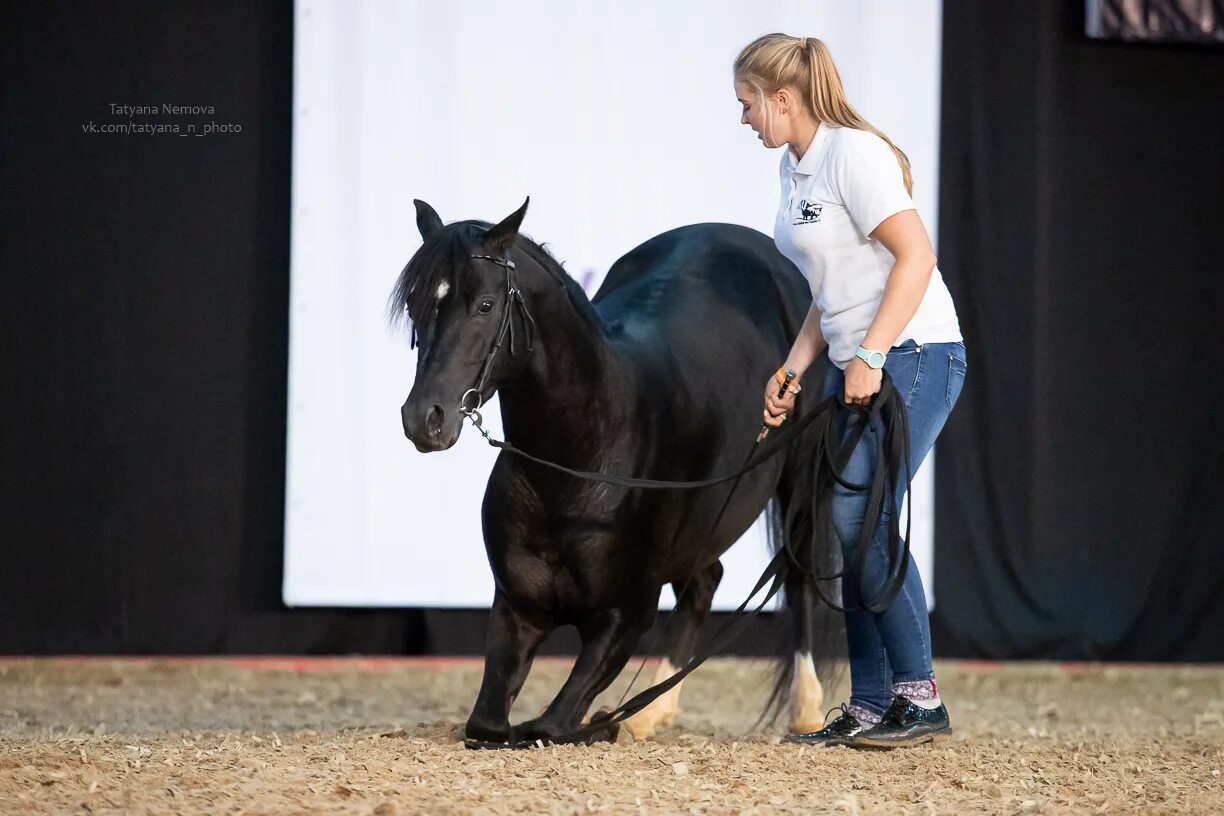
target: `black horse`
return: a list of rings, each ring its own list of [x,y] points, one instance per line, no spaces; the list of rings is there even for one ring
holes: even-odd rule
[[[459,405],[474,406],[478,381],[480,404],[498,392],[507,441],[524,451],[570,468],[666,480],[696,480],[734,472],[742,465],[761,427],[762,385],[787,354],[812,301],[808,283],[760,232],[727,224],[695,224],[658,235],[617,260],[591,301],[547,251],[519,233],[528,203],[496,225],[471,220],[445,225],[431,206],[416,200],[417,225],[424,242],[398,278],[390,303],[393,316],[407,316],[418,348],[415,382],[401,412],[404,432],[421,452],[446,450],[458,440],[463,417]],[[655,620],[661,588],[670,582],[678,599],[656,682],[690,659],[722,573],[719,557],[766,508],[784,513],[795,491],[799,458],[790,448],[737,481],[691,491],[629,489],[580,480],[502,452],[489,477],[482,510],[483,533],[495,582],[483,682],[465,730],[469,739],[491,742],[558,741],[578,727],[595,697],[614,680]],[[839,639],[832,624],[815,623],[813,588],[794,570],[784,587],[794,635],[773,700],[790,686],[794,729],[819,728],[827,657]],[[511,728],[508,715],[540,644],[551,631],[567,623],[576,626],[583,644],[569,678],[542,715]],[[676,715],[679,686],[625,723],[637,739]],[[614,726],[598,737],[614,738]]]

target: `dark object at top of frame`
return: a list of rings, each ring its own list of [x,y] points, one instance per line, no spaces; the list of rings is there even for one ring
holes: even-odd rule
[[[1093,39],[1131,42],[1172,43],[1224,46],[1224,0],[1086,0],[1086,35]]]

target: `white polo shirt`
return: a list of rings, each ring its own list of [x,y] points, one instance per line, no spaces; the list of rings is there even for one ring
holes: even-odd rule
[[[808,279],[817,307],[822,312],[821,331],[828,343],[830,360],[842,370],[850,363],[875,318],[895,258],[881,242],[868,237],[880,223],[897,212],[914,209],[897,158],[887,143],[871,132],[821,124],[800,162],[787,147],[780,164],[781,198],[774,234],[777,247]],[[962,341],[954,304],[940,272],[936,267],[917,312],[895,342],[913,339],[917,344]]]

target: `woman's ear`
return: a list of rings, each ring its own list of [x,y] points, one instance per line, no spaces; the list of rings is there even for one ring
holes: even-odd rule
[[[795,100],[792,93],[786,88],[782,88],[777,91],[776,98],[780,114],[789,115],[794,108],[794,104]]]

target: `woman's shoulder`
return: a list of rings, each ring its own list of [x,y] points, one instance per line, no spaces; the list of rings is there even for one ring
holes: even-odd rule
[[[830,158],[827,167],[834,184],[843,189],[849,186],[861,186],[870,181],[885,181],[890,184],[896,179],[903,180],[896,155],[885,140],[874,132],[846,127],[835,128],[831,135]]]
[[[831,129],[830,138],[830,148],[843,155],[852,156],[860,155],[893,157],[892,149],[885,140],[873,132],[845,126],[840,126]]]

